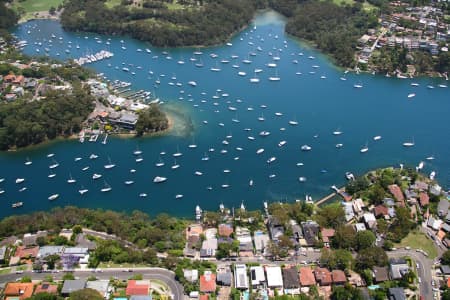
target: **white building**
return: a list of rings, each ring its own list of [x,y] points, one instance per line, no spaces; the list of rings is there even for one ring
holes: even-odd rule
[[[236,264],[235,267],[235,288],[240,289],[248,289],[249,287],[249,283],[247,273],[246,265],[244,264]]]
[[[250,275],[251,283],[252,287],[256,288],[259,286],[263,286],[266,282],[264,271],[262,267],[260,266],[254,266],[250,267]]]
[[[267,284],[269,288],[283,288],[283,282],[281,268],[278,266],[267,266],[265,269],[267,277]]]

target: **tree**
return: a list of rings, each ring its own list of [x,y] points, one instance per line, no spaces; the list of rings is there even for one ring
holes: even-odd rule
[[[441,258],[441,261],[442,265],[449,265],[450,263],[450,250],[446,250],[448,251],[444,252]]]
[[[73,226],[72,230],[73,234],[77,235],[81,233],[82,233],[82,226],[78,225],[74,225],[76,226]]]
[[[359,231],[356,235],[356,246],[357,250],[360,250],[368,248],[374,245],[376,238],[372,231],[368,230],[362,230],[364,231]]]
[[[321,265],[324,265],[331,269],[342,269],[340,270],[352,269],[354,264],[354,260],[351,252],[347,250],[343,249],[332,250],[328,249],[322,249],[321,254],[320,261]]]
[[[58,296],[54,294],[52,294],[45,292],[40,292],[42,293],[35,294],[31,297],[26,299],[31,300],[56,300],[63,299],[63,298]]]
[[[88,288],[85,289],[77,291],[71,293],[69,297],[69,300],[102,300],[104,299],[102,295],[101,295],[95,290]]]
[[[386,253],[382,248],[378,247],[372,247],[360,250],[357,256],[356,261],[356,265],[357,269],[361,271],[365,269],[371,269],[375,266],[379,266],[381,267],[387,265],[388,261],[388,258]]]
[[[20,281],[22,283],[28,283],[32,282],[32,280],[30,276],[26,275],[27,276],[23,276]]]
[[[332,246],[335,248],[350,249],[355,247],[356,239],[355,241],[356,233],[356,232],[353,226],[345,225],[341,225],[343,226],[340,226],[336,229],[335,234],[332,238]]]
[[[332,290],[332,293],[330,297],[331,300],[340,300],[344,299],[349,300],[361,300],[365,298],[361,294],[360,290],[354,287],[349,284],[344,285],[346,286],[334,286]]]
[[[334,204],[331,204],[324,207],[320,209],[316,216],[317,220],[318,223],[323,227],[327,227],[336,228],[340,225],[344,224],[345,222],[345,213],[342,206],[338,203]]]
[[[74,274],[70,272],[66,273],[65,273],[62,278],[64,281],[67,280],[74,280],[75,278]]]
[[[55,15],[56,11],[55,7],[52,6],[49,10],[49,14],[51,15]]]

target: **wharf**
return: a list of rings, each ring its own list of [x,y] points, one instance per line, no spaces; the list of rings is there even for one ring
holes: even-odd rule
[[[341,196],[345,201],[349,201],[353,198],[350,195],[345,192],[345,187],[337,188],[337,187],[333,185],[331,188],[336,192],[334,192],[324,197],[316,202],[315,203],[316,206],[319,206],[323,204],[331,199],[337,195]]]

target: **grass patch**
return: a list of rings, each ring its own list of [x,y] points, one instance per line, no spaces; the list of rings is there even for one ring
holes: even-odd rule
[[[109,263],[100,263],[98,266],[98,268],[119,268],[136,268],[149,267],[149,265],[143,264],[137,264],[125,263],[121,264]]]
[[[4,269],[0,269],[0,273],[1,275],[8,274],[11,272],[11,268],[2,268]]]
[[[121,4],[121,0],[108,0],[105,2],[105,6],[108,8],[111,8],[116,6],[120,4]]]
[[[166,3],[167,8],[170,10],[177,10],[184,9],[185,7],[184,5],[180,4],[177,2],[174,2],[170,3]]]
[[[401,242],[401,243],[395,245],[395,247],[411,247],[411,249],[421,249],[427,252],[429,256],[430,259],[433,259],[437,257],[437,251],[433,241],[430,239],[423,233],[419,231],[411,231]]]
[[[48,11],[52,7],[56,8],[61,4],[63,3],[63,0],[26,0],[22,1],[14,0],[14,1],[11,7],[17,11],[23,10],[26,13],[30,13],[42,11]]]

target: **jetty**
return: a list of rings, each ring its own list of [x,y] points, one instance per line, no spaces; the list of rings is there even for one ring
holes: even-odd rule
[[[335,191],[334,192],[322,198],[316,202],[315,203],[316,206],[319,206],[328,201],[337,195],[341,196],[346,202],[351,201],[352,197],[347,193],[345,191],[345,187],[338,188],[334,185],[330,188]]]

